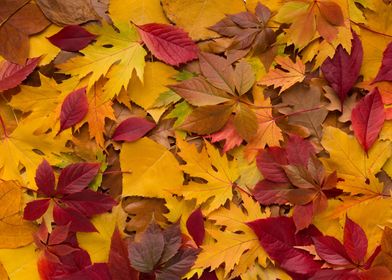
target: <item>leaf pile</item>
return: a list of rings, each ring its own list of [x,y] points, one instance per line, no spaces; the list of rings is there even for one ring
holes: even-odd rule
[[[0,12],[0,279],[33,279],[60,280],[92,279],[109,280],[184,279],[219,280],[392,279],[392,6],[391,1],[360,0],[276,0],[259,2],[255,0],[125,0],[35,0],[4,0]]]

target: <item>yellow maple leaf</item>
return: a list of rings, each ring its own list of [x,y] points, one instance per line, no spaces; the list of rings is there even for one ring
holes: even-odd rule
[[[0,177],[4,180],[17,180],[25,184],[32,189],[36,189],[36,187],[34,179],[36,170],[38,166],[44,158],[49,162],[54,164],[59,161],[59,156],[61,152],[66,152],[69,150],[64,146],[69,139],[69,135],[65,132],[55,137],[55,132],[44,134],[35,134],[36,130],[40,127],[40,123],[33,121],[29,122],[20,122],[17,128],[11,133],[6,135],[0,139]],[[22,177],[20,173],[22,168],[20,164],[26,169]],[[41,151],[38,153],[35,151]]]
[[[231,161],[229,162],[226,155],[221,156],[219,151],[206,141],[204,146],[199,154],[195,145],[186,142],[179,137],[177,137],[177,146],[182,150],[178,153],[186,163],[185,165],[181,165],[181,169],[186,173],[193,177],[201,178],[207,181],[205,184],[192,181],[183,187],[182,192],[183,196],[187,199],[196,199],[197,205],[204,203],[211,198],[208,205],[205,206],[205,212],[208,213],[216,209],[222,205],[228,200],[231,200],[233,195],[232,191],[234,182],[236,181],[239,176],[236,161]]]
[[[21,186],[14,181],[0,181],[0,248],[15,248],[27,245],[33,241],[33,234],[36,229],[32,223],[25,221],[21,215],[23,211],[22,190]]]
[[[348,135],[339,129],[332,127],[326,127],[324,131],[323,137],[321,142],[323,146],[330,154],[330,158],[321,158],[326,168],[327,172],[331,173],[336,170],[338,177],[345,180],[338,183],[338,187],[342,189],[346,192],[350,192],[352,195],[359,194],[370,196],[377,196],[381,194],[383,190],[383,184],[379,182],[375,176],[380,170],[392,153],[392,143],[389,141],[377,141],[366,154],[354,136]]]
[[[135,142],[131,143],[124,143],[120,153],[120,158],[121,170],[126,173],[123,176],[123,196],[139,196],[165,198],[180,192],[183,179],[183,175],[179,164],[171,152],[161,145],[148,138],[142,138]]]
[[[262,214],[259,204],[246,194],[242,192],[243,203],[241,207],[230,201],[229,209],[222,207],[208,215],[208,219],[215,221],[216,227],[207,230],[208,234],[212,236],[216,241],[202,246],[202,250],[199,255],[195,263],[194,268],[206,268],[211,267],[212,271],[225,262],[225,276],[230,275],[230,279],[240,275],[245,272],[257,262],[264,267],[266,266],[267,254],[261,246],[256,235],[245,223],[258,219],[270,216],[269,210]],[[219,228],[222,226],[226,227],[224,231]]]
[[[115,23],[120,22],[128,22],[130,21],[138,25],[148,24],[153,22],[156,23],[169,23],[169,22],[164,14],[159,0],[142,0],[144,1],[136,0],[123,1],[121,0],[111,0],[109,6],[109,13],[111,18]]]
[[[84,56],[78,56],[70,59],[62,64],[58,65],[62,73],[69,74],[73,76],[77,76],[81,79],[89,75],[88,90],[103,76],[110,78],[104,87],[105,98],[110,99],[119,94],[122,88],[127,88],[129,82],[132,76],[134,69],[140,80],[143,80],[143,75],[145,63],[144,59],[146,52],[139,42],[139,37],[135,27],[129,24],[117,24],[118,32],[111,26],[107,24],[103,24],[103,26],[93,25],[87,29],[92,33],[98,35],[97,40],[94,44],[88,46],[81,51]]]
[[[204,1],[182,0],[161,0],[163,9],[167,17],[178,26],[182,28],[189,33],[190,37],[195,40],[203,40],[218,36],[216,33],[207,28],[211,26],[226,16],[226,14],[234,14],[245,11],[245,6],[243,0],[214,0]]]
[[[125,222],[127,215],[123,210],[121,204],[114,207],[110,213],[106,213],[95,217],[91,221],[99,232],[87,233],[77,233],[77,237],[80,247],[88,252],[91,258],[92,262],[107,262],[110,250],[111,238],[116,227],[117,226],[121,231],[125,226]]]
[[[297,60],[295,63],[288,57],[276,57],[275,60],[285,71],[277,68],[270,70],[259,82],[259,84],[264,85],[277,87],[281,87],[280,93],[284,91],[292,86],[296,83],[304,81],[305,75],[305,66],[299,58]]]

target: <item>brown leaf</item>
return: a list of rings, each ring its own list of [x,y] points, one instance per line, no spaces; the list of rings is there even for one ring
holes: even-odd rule
[[[215,132],[219,130],[225,125],[229,118],[232,112],[233,106],[231,103],[226,103],[228,104],[205,106],[197,108],[189,115],[185,121],[179,128],[187,131],[196,133],[201,135],[210,134]]]
[[[35,34],[43,30],[50,24],[36,4],[29,2],[31,1],[17,0],[5,0],[1,2],[2,8],[0,8],[0,42],[1,40],[0,49],[0,54],[6,59],[12,62],[20,64],[24,64],[29,55],[29,41],[28,36]]]
[[[47,18],[54,23],[61,26],[66,25],[72,25],[84,23],[88,21],[96,20],[99,18],[97,14],[94,9],[90,0],[73,0],[69,1],[55,0],[36,0],[39,6]]]
[[[250,140],[256,133],[258,129],[258,121],[255,113],[251,110],[245,105],[241,103],[240,102],[237,106],[236,113],[234,117],[234,124],[237,131],[241,137],[247,141],[251,141]]]
[[[129,222],[127,222],[126,227],[127,231],[139,233],[143,232],[151,221],[153,219],[159,224],[164,225],[167,220],[164,214],[168,212],[167,208],[165,206],[165,200],[161,199],[153,198],[130,197],[126,199],[125,204],[127,204],[124,209],[128,214],[131,218]]]

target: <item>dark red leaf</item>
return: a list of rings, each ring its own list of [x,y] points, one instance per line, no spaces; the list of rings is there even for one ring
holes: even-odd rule
[[[289,183],[277,183],[267,180],[263,180],[256,184],[253,190],[253,194],[255,198],[259,202],[264,205],[268,205],[276,203],[280,204],[284,204],[288,202],[287,197],[289,192],[291,191]]]
[[[132,117],[121,122],[116,129],[113,134],[112,139],[115,141],[121,141],[132,142],[138,140],[155,127],[155,123],[149,121],[144,118]]]
[[[61,108],[60,119],[60,129],[59,133],[64,130],[76,124],[82,120],[86,115],[88,111],[88,100],[86,94],[86,88],[82,88],[72,92],[65,98]]]
[[[295,232],[296,230],[293,220],[287,217],[272,217],[274,218],[260,219],[247,223],[253,230],[258,237],[261,244],[271,258],[271,259],[275,261],[284,269],[288,272],[304,276],[312,276],[315,272],[319,270],[321,266],[318,262],[314,261],[311,255],[302,250],[293,247],[300,245],[297,241]]]
[[[152,23],[138,26],[138,29],[143,41],[154,56],[168,64],[178,66],[183,63],[196,59],[198,54],[198,49],[196,45],[188,35],[188,34],[178,27],[166,24]]]
[[[368,151],[377,139],[380,132],[383,126],[385,118],[385,114],[384,107],[381,96],[377,88],[374,89],[362,99],[358,102],[352,111],[351,119],[354,132],[355,136],[366,152]]]
[[[312,277],[308,280],[360,280],[362,279],[358,277],[349,269],[338,270],[328,269],[323,269],[319,271]]]
[[[312,238],[318,255],[324,260],[329,263],[335,265],[339,265],[343,266],[351,264],[350,258],[347,254],[345,249],[338,239],[330,236],[320,236],[318,237]]]
[[[350,219],[351,218],[346,217],[346,220],[344,230],[344,246],[347,253],[350,257],[355,263],[359,264],[363,262],[367,252],[368,240],[365,233],[361,227]]]
[[[297,231],[301,230],[306,228],[311,224],[313,216],[313,203],[309,203],[305,205],[297,205],[294,207],[293,214],[293,218],[296,228]]]
[[[54,280],[79,280],[83,279],[100,280],[110,280],[112,279],[109,272],[108,267],[106,263],[96,263],[94,264],[86,267],[81,270],[71,274],[52,278]]]
[[[79,192],[88,186],[88,185],[95,177],[97,175],[100,168],[100,163],[77,163],[69,165],[62,170],[59,177],[57,188],[57,193],[62,194],[71,194],[77,192]]]
[[[260,170],[266,180],[269,180],[273,182],[280,183],[285,183],[289,182],[285,172],[281,165],[287,165],[288,163],[285,150],[279,147],[273,147],[266,149],[262,150],[258,155],[256,159],[258,169]]]
[[[111,245],[109,255],[108,267],[113,280],[139,280],[138,272],[132,268],[130,262],[128,252],[128,248],[126,242],[122,238],[120,233],[117,227],[116,227],[113,233],[111,240]]]
[[[77,211],[86,217],[90,217],[97,214],[101,214],[111,210],[114,205],[116,205],[116,201],[114,199],[107,195],[87,189],[80,192],[70,194],[65,196],[60,200],[69,207]]]
[[[65,51],[74,52],[78,51],[84,48],[91,42],[96,38],[96,35],[92,34],[79,25],[68,25],[61,30],[57,33],[47,38],[52,44],[56,46]]]
[[[376,77],[373,82],[386,81],[392,81],[392,43],[389,43],[383,54],[383,57],[382,64]]]
[[[196,244],[199,246],[203,243],[205,235],[204,219],[201,211],[199,207],[190,215],[186,223],[186,226],[189,233],[192,237]]]
[[[290,136],[286,145],[286,149],[287,157],[289,164],[297,165],[301,165],[302,166],[307,167],[308,162],[311,155],[315,155],[316,152],[314,147],[309,140],[306,140],[297,135],[294,134],[290,135]]]
[[[66,226],[56,226],[52,231],[50,234],[48,242],[48,245],[55,245],[60,244],[66,241],[68,237],[69,231],[69,225],[64,225]],[[45,240],[44,240],[45,242],[47,241]]]
[[[340,44],[337,48],[335,54],[331,60],[331,58],[327,58],[322,65],[321,69],[326,79],[338,95],[341,102],[343,104],[346,98],[349,91],[355,84],[359,76],[360,70],[362,63],[363,56],[363,52],[362,43],[354,31],[353,34],[352,47],[350,55]],[[341,104],[341,109],[343,107]]]
[[[39,218],[46,212],[48,208],[50,203],[50,199],[41,199],[39,200],[35,200],[27,203],[24,209],[24,214],[23,218],[26,220],[31,220],[31,221],[35,220]]]
[[[38,58],[34,58],[28,59],[24,65],[20,65],[12,62],[4,61],[0,63],[0,92],[13,88],[17,86],[22,83],[22,81],[26,79],[29,74],[31,74],[38,64],[41,58],[37,57]]]
[[[38,187],[38,192],[39,192],[49,197],[54,194],[55,190],[55,176],[53,170],[53,169],[50,165],[46,160],[43,160],[41,164],[38,167],[36,171],[35,181]]]
[[[57,205],[54,205],[53,210],[53,218],[57,225],[65,225],[70,224],[70,231],[77,232],[96,232],[97,230],[93,224],[89,221],[89,219],[82,215],[80,213],[75,210],[69,208],[65,209],[62,208]]]

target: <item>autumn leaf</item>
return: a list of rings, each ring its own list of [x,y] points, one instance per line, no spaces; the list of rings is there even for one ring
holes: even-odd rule
[[[218,153],[220,152],[207,142],[205,142],[205,146],[199,153],[194,145],[188,143],[180,139],[177,144],[181,151],[178,153],[186,163],[186,165],[181,166],[181,169],[190,176],[204,179],[207,183],[190,182],[189,185],[185,186],[182,192],[186,199],[196,199],[197,204],[200,205],[206,202],[209,198],[213,198],[211,202],[206,204],[206,213],[216,209],[232,198],[233,192],[233,184],[239,175],[237,169],[235,161],[228,162],[226,155],[222,156]]]
[[[88,111],[88,101],[86,95],[86,88],[82,88],[77,90],[76,90],[69,94],[64,100],[61,108],[60,121],[60,129],[59,133],[64,130],[73,126],[84,119]]]
[[[29,36],[40,32],[46,28],[50,24],[40,9],[36,4],[29,1],[19,0],[15,1],[7,0],[3,3],[7,8],[2,9],[0,13],[1,24],[0,29],[0,36],[2,43],[0,47],[0,54],[6,59],[11,62],[22,65],[26,64],[26,60],[29,56]]]
[[[147,120],[140,118],[128,118],[119,124],[119,125],[114,132],[112,136],[112,139],[116,141],[121,141],[132,142],[138,140],[155,127],[155,124]]]
[[[97,37],[78,25],[67,25],[57,33],[47,38],[53,44],[63,50],[68,51],[75,52],[80,50],[84,48]]]
[[[288,57],[278,57],[274,60],[281,66],[283,70],[277,69],[273,69],[268,72],[267,75],[262,78],[259,82],[259,84],[264,85],[277,87],[281,87],[280,92],[282,92],[294,85],[295,83],[304,81],[305,75],[305,65],[299,60],[295,63]]]
[[[31,58],[33,59],[28,59],[24,65],[20,65],[6,61],[2,61],[0,67],[0,91],[4,91],[13,88],[17,86],[31,74],[39,62],[41,58]]]
[[[143,41],[154,55],[168,64],[176,66],[188,62],[197,58],[198,50],[195,44],[184,31],[171,25],[159,24],[148,24],[137,26],[138,30],[141,35]]]

